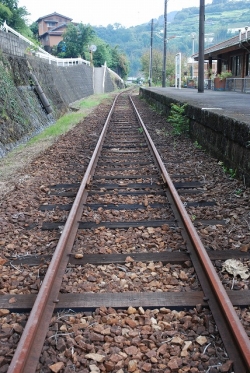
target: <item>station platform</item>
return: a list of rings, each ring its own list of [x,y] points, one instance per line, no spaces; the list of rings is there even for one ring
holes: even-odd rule
[[[167,97],[177,100],[182,103],[187,103],[203,110],[208,110],[217,113],[217,115],[221,115],[229,117],[238,121],[246,123],[250,125],[250,95],[245,93],[241,93],[229,91],[224,91],[204,90],[204,93],[199,93],[197,89],[188,88],[184,88],[180,89],[173,87],[168,87],[164,88],[158,87],[142,87],[143,89],[154,92]]]

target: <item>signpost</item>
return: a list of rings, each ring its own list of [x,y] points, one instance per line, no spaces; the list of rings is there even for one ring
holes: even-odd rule
[[[175,88],[177,88],[181,89],[181,53],[177,53],[179,54],[176,54],[175,61]]]

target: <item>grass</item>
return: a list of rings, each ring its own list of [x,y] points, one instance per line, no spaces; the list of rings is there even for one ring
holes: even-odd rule
[[[55,123],[48,127],[42,132],[28,141],[26,145],[32,145],[37,142],[40,141],[51,138],[56,138],[61,135],[68,131],[80,122],[89,114],[90,110],[99,105],[104,99],[108,99],[111,95],[105,94],[101,95],[95,95],[79,101],[71,106],[80,111],[75,112],[71,112],[64,115],[60,118]]]
[[[114,93],[108,93],[110,94],[94,95],[79,101],[70,106],[79,110],[76,112],[70,112],[64,115],[53,124],[48,127],[42,132],[28,141],[27,143],[17,146],[4,157],[0,159],[0,176],[1,180],[0,184],[0,196],[2,192],[1,184],[8,184],[10,180],[15,179],[17,172],[50,146],[56,141],[59,136],[67,132],[72,128],[83,120],[92,110],[94,108],[104,101],[110,100],[110,105],[113,100]]]
[[[194,144],[194,146],[198,149],[202,149],[202,146],[197,142],[199,141],[195,141]]]
[[[40,141],[49,138],[56,138],[61,135],[65,133],[73,127],[78,123],[85,117],[82,113],[69,113],[60,118],[57,122],[48,127],[42,132],[31,139],[27,142],[27,145],[32,145],[38,141]]]
[[[228,168],[223,164],[224,163],[220,161],[220,162],[217,163],[221,166],[222,166],[222,168],[225,174],[227,174],[231,177],[229,178],[235,178],[237,174],[237,169]]]
[[[87,109],[92,108],[100,104],[104,99],[109,98],[110,98],[110,95],[108,94],[102,94],[104,95],[100,95],[96,96],[96,95],[88,97],[87,99],[81,100],[79,102],[79,109]]]

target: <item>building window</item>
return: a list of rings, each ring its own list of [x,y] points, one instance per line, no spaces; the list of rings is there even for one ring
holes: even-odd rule
[[[52,27],[56,25],[56,22],[46,22],[48,27]]]
[[[241,76],[242,68],[242,64],[241,60],[242,60],[240,56],[237,56],[237,76],[241,75],[239,76]]]
[[[241,76],[242,70],[242,57],[240,56],[234,56],[231,58],[232,74],[235,76]]]
[[[229,70],[228,65],[227,63],[223,62],[222,63],[221,71],[223,71],[221,72]]]

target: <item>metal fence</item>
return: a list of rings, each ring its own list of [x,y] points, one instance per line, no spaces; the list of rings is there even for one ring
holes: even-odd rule
[[[204,82],[204,89],[208,89],[213,90],[214,88],[214,80],[212,79],[205,79]]]
[[[227,91],[231,91],[243,93],[250,93],[250,77],[245,77],[247,78],[226,78],[226,85],[225,90]]]
[[[226,78],[226,84],[224,90],[227,91],[231,91],[243,93],[250,93],[250,75],[249,77],[243,78]],[[204,88],[214,90],[214,80],[212,79],[205,79],[204,82]]]

